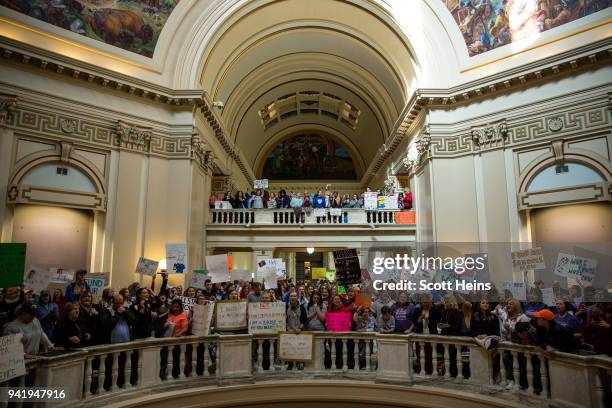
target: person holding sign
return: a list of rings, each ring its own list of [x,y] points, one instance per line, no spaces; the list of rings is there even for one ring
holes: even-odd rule
[[[41,347],[46,351],[53,348],[54,346],[44,332],[38,320],[35,316],[35,306],[29,303],[24,303],[19,309],[17,318],[6,326],[4,330],[4,335],[16,334],[21,333],[23,338],[21,340],[24,346],[24,352],[27,354],[34,355],[38,354]]]
[[[76,271],[74,281],[68,285],[66,289],[65,300],[67,302],[74,302],[79,301],[81,295],[87,292],[91,292],[91,288],[89,286],[85,281],[86,270],[81,269]]]
[[[352,315],[350,311],[343,306],[339,295],[337,293],[332,295],[331,305],[330,306],[326,313],[326,329],[330,332],[346,332],[350,331],[352,320]],[[335,343],[336,359],[335,364],[337,369],[341,369],[343,364],[342,360],[343,340],[337,339]],[[347,340],[347,349],[349,361],[349,365],[354,365],[354,362],[351,362],[354,351],[354,340]],[[331,354],[326,353],[325,359],[331,366]],[[327,345],[331,348],[331,344]]]
[[[300,305],[297,292],[292,292],[289,297],[289,302],[286,309],[287,323],[287,331],[298,335],[304,328],[307,323],[307,316],[306,311],[303,305]],[[304,369],[304,362],[298,362],[297,366],[299,371]],[[292,362],[289,362],[287,368],[290,370],[293,366]]]
[[[188,315],[183,309],[182,301],[179,299],[173,299],[171,306],[171,310],[168,316],[167,321],[165,326],[167,330],[166,334],[171,333],[171,337],[181,337],[187,333],[189,324],[188,319]],[[167,335],[163,337],[168,337]]]

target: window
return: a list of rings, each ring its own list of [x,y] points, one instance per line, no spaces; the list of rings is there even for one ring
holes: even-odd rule
[[[97,189],[95,185],[89,177],[76,167],[64,164],[59,165],[56,163],[45,163],[32,169],[21,179],[20,183],[26,185],[54,188],[87,192],[97,193]]]
[[[561,188],[601,182],[605,181],[601,175],[591,168],[582,164],[574,163],[565,163],[562,165],[552,165],[540,171],[532,180],[525,191],[529,192]]]

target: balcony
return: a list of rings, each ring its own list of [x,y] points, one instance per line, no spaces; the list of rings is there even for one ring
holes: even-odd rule
[[[311,332],[314,336],[313,360],[302,367],[295,364],[291,369],[275,357],[276,336],[243,334],[144,340],[123,344],[98,346],[67,352],[39,356],[27,362],[28,374],[11,385],[63,388],[70,400],[53,406],[101,406],[111,404],[118,406],[194,406],[205,401],[211,406],[222,407],[242,405],[269,406],[299,400],[325,407],[341,401],[354,406],[409,406],[417,406],[508,407],[543,406],[604,408],[604,392],[609,392],[612,359],[604,356],[582,356],[556,352],[546,353],[540,348],[501,343],[495,352],[485,351],[472,338],[429,335],[379,335],[375,333],[345,333]],[[503,354],[512,359],[515,378],[524,377],[524,389],[502,387],[506,373],[499,359]],[[523,376],[518,366],[525,366]]]
[[[210,209],[208,226],[243,226],[248,227],[271,226],[287,226],[285,225],[308,227],[330,227],[335,228],[347,226],[389,226],[400,225],[404,228],[414,226],[414,221],[411,225],[399,219],[398,214],[412,215],[414,220],[414,211],[384,210],[366,211],[362,209],[324,209],[323,216],[315,216],[315,211],[303,212],[298,215],[291,209]]]

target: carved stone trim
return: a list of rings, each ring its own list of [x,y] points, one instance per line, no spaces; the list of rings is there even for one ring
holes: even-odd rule
[[[65,133],[71,134],[75,132],[77,128],[77,121],[73,119],[61,118],[60,121],[60,129]]]
[[[16,110],[17,104],[17,96],[14,95],[0,94],[0,125],[8,124],[13,114]]]
[[[212,173],[214,166],[214,155],[212,151],[207,149],[207,145],[202,140],[198,134],[194,133],[191,139],[191,155],[206,172]]]
[[[559,164],[563,163],[564,159],[564,141],[562,140],[556,140],[552,142],[551,141],[552,148],[555,158],[556,163]]]
[[[416,161],[418,166],[429,156],[431,141],[432,139],[430,129],[428,126],[426,126],[415,143],[416,143],[417,156]]]
[[[471,132],[473,141],[476,148],[481,149],[492,147],[496,147],[504,144],[508,141],[509,135],[507,121],[505,119],[500,122],[479,127],[472,128]]]
[[[122,121],[118,121],[115,132],[116,132],[116,142],[123,148],[137,151],[148,152],[150,148],[150,144],[152,135],[152,130],[149,128],[143,128],[128,124]]]
[[[68,163],[70,159],[73,146],[72,143],[71,143],[64,141],[60,142],[61,152],[60,160],[63,162]]]
[[[548,127],[551,131],[556,132],[562,129],[564,125],[562,117],[552,117],[547,120]]]

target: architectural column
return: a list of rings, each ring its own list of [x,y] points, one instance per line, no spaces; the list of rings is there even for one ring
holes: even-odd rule
[[[9,125],[14,116],[17,104],[17,98],[12,95],[8,95],[0,94],[0,192],[2,192],[2,201],[0,204],[0,242],[10,242],[12,238],[12,207],[7,206],[6,202],[7,200],[6,194],[9,181],[11,167],[14,142],[14,131]]]

